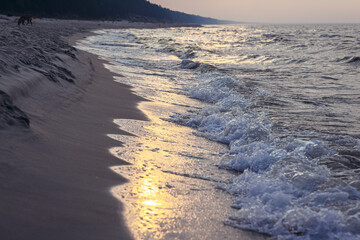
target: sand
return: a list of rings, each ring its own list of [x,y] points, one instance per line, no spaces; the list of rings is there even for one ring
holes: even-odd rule
[[[5,111],[1,116],[0,134],[0,239],[128,239],[132,238],[121,217],[122,204],[110,194],[110,187],[123,183],[125,179],[110,170],[109,167],[127,163],[109,154],[108,148],[121,145],[105,135],[108,133],[126,134],[113,123],[113,118],[145,119],[144,115],[136,108],[138,102],[144,100],[134,94],[129,87],[113,81],[113,75],[103,67],[103,61],[96,56],[77,50],[70,46],[75,40],[85,36],[91,29],[110,27],[150,27],[149,24],[83,22],[79,21],[35,20],[33,26],[16,26],[13,17],[0,22],[1,33],[0,60],[2,64],[0,71],[0,88],[10,99],[6,105],[0,106]],[[29,119],[30,127],[20,121],[20,117]]]

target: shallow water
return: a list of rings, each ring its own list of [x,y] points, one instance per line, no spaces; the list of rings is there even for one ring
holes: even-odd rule
[[[258,239],[264,239],[265,237],[254,233],[239,231],[229,226],[224,226],[223,222],[230,213],[231,198],[222,191],[214,188],[218,182],[227,182],[232,173],[225,173],[215,165],[217,161],[217,152],[226,150],[226,146],[195,136],[192,129],[162,120],[158,118],[169,112],[173,106],[162,103],[146,102],[140,104],[140,108],[148,117],[150,121],[142,121],[122,119],[116,119],[115,123],[122,129],[126,131],[132,135],[108,135],[112,138],[124,143],[124,147],[119,147],[111,149],[112,154],[127,161],[132,165],[116,166],[111,169],[127,178],[129,183],[114,187],[111,191],[113,195],[125,203],[124,215],[130,230],[136,239],[239,239],[243,240]]]
[[[215,186],[233,195],[233,208],[239,209],[228,219],[223,219],[228,225],[244,229],[249,229],[274,235],[281,239],[357,239],[360,234],[360,140],[360,91],[358,81],[360,77],[360,25],[235,25],[231,26],[211,26],[196,28],[106,30],[98,31],[99,35],[91,37],[82,43],[82,48],[117,62],[111,69],[124,75],[119,81],[134,86],[137,93],[153,101],[170,107],[153,119],[158,118],[195,129],[197,136],[227,145],[228,149],[211,148],[212,155],[204,155],[199,158],[190,154],[189,159],[175,156],[176,160],[183,163],[190,162],[191,175],[212,178],[212,174],[216,174],[216,179],[223,179]],[[230,206],[220,205],[225,213]],[[186,137],[179,136],[177,142],[182,142]],[[213,170],[214,163],[221,170]]]

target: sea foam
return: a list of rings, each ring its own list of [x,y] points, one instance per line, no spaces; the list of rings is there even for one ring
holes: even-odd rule
[[[243,172],[238,177],[234,177],[229,184],[220,183],[216,186],[234,195],[234,208],[239,209],[231,218],[228,224],[239,228],[255,230],[277,236],[282,239],[357,239],[359,232],[360,216],[359,193],[355,188],[340,180],[333,178],[329,169],[325,166],[318,164],[320,160],[330,157],[336,153],[328,148],[325,143],[319,140],[303,140],[292,137],[279,137],[272,129],[273,125],[264,112],[255,112],[251,107],[252,101],[242,96],[237,90],[245,87],[244,83],[232,77],[222,75],[218,73],[199,74],[194,84],[185,87],[191,97],[210,103],[201,110],[191,111],[185,114],[175,114],[168,120],[198,129],[198,134],[211,140],[221,142],[229,145],[229,150],[223,154],[218,167]],[[264,90],[259,91],[264,95]]]

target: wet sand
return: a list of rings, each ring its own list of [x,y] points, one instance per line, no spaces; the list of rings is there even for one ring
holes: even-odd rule
[[[43,89],[47,82],[39,83],[43,86],[29,89],[33,92],[23,97],[13,97],[15,105],[21,108],[30,118],[30,129],[13,126],[1,129],[0,184],[0,239],[119,239],[133,239],[121,216],[122,204],[110,194],[110,187],[126,182],[124,178],[110,171],[109,167],[127,163],[109,154],[108,148],[122,145],[106,136],[107,133],[123,133],[113,122],[114,118],[146,119],[136,107],[141,98],[133,94],[129,87],[113,81],[113,74],[103,67],[104,62],[94,55],[77,50],[76,60],[69,60],[65,63],[76,79],[76,85],[65,93],[59,90],[53,96],[50,88],[41,92],[43,99],[37,99],[35,93]],[[82,35],[78,35],[69,39],[70,45]],[[54,97],[58,101],[51,101]]]
[[[215,189],[218,183],[227,182],[229,177],[233,177],[232,173],[217,168],[218,158],[217,153],[226,150],[227,146],[209,141],[194,134],[194,130],[161,119],[174,109],[174,106],[157,102],[141,102],[139,108],[148,116],[149,121],[122,119],[116,119],[115,123],[133,135],[124,135],[112,134],[108,136],[119,141],[124,142],[124,146],[111,148],[111,152],[115,155],[128,161],[132,164],[115,167],[111,169],[131,181],[112,188],[112,194],[124,203],[124,217],[135,239],[236,239],[243,240],[266,239],[264,235],[238,229],[226,225],[227,218],[235,212],[230,208],[232,204],[232,196],[219,189]]]

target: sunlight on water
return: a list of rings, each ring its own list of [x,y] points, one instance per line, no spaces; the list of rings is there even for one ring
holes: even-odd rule
[[[136,239],[234,239],[258,239],[263,237],[254,237],[251,233],[240,231],[231,227],[223,226],[223,221],[230,212],[231,199],[222,191],[214,191],[215,182],[226,181],[231,175],[222,175],[216,165],[214,152],[225,150],[224,146],[204,140],[205,139],[194,136],[191,129],[170,123],[159,118],[163,112],[167,112],[171,106],[166,104],[152,103],[141,103],[141,110],[145,112],[150,121],[140,121],[121,119],[115,121],[122,129],[130,133],[130,136],[110,134],[108,136],[123,143],[125,147],[117,147],[110,150],[112,154],[131,163],[131,165],[115,166],[110,169],[130,180],[128,183],[112,188],[111,193],[125,204],[124,216],[130,229]],[[209,177],[204,180],[205,176]]]
[[[142,203],[143,205],[152,206],[156,206],[161,205],[158,201],[150,200],[146,200],[148,201],[143,201]]]

